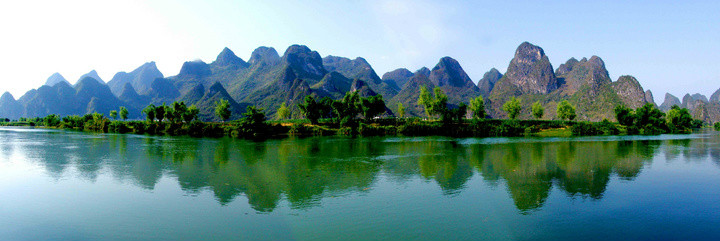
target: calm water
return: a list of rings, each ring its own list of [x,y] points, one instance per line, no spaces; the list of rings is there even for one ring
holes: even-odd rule
[[[637,137],[602,137],[569,139],[547,138],[525,138],[457,139],[436,137],[422,138],[344,138],[329,137],[275,140],[260,142],[226,139],[204,139],[85,133],[51,130],[1,128],[0,133],[0,240],[720,240],[720,136],[715,132],[681,136]]]

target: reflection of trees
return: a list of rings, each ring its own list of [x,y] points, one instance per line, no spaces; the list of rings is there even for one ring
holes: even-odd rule
[[[654,142],[563,142],[541,143],[511,143],[494,145],[490,148],[480,145],[469,147],[476,156],[471,161],[481,173],[486,180],[501,178],[505,180],[509,193],[518,209],[524,212],[542,207],[549,194],[553,183],[567,194],[573,196],[577,195],[597,199],[601,198],[613,172],[622,178],[633,178],[639,173],[646,161],[650,160],[658,145]]]
[[[373,184],[381,171],[390,180],[402,182],[417,178],[436,183],[446,196],[460,193],[476,172],[490,185],[505,185],[517,209],[525,213],[542,207],[554,185],[567,195],[601,199],[613,174],[628,181],[634,179],[662,147],[665,156],[673,158],[682,155],[688,162],[709,157],[720,166],[720,149],[716,147],[717,139],[695,139],[659,141],[553,142],[510,143],[487,145],[482,144],[462,145],[452,139],[436,138],[401,139],[395,142],[382,138],[313,138],[274,140],[256,142],[224,138],[218,139],[204,139],[126,135],[97,135],[78,133],[74,134],[33,134],[36,142],[50,142],[51,149],[46,145],[24,145],[19,147],[1,143],[0,150],[9,154],[13,148],[20,148],[38,158],[50,174],[60,177],[70,164],[74,164],[82,177],[93,181],[105,166],[120,180],[131,180],[142,188],[153,189],[164,175],[175,177],[183,191],[191,194],[211,190],[220,204],[229,203],[239,196],[245,196],[252,207],[259,211],[272,211],[285,198],[293,208],[306,208],[319,204],[323,198],[354,192],[362,192]]]

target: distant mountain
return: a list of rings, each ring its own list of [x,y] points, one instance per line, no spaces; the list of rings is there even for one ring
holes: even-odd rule
[[[95,80],[99,83],[101,84],[105,84],[105,82],[101,79],[96,71],[97,70],[91,70],[91,71],[81,76],[76,83],[76,86],[78,82],[83,79],[89,77]]]
[[[323,97],[327,96],[334,99],[338,99],[343,98],[346,92],[350,91],[353,82],[349,79],[343,75],[337,72],[333,71],[327,74],[316,84],[310,87],[320,96]]]
[[[423,75],[427,77],[429,77],[431,73],[431,70],[426,67],[423,67],[419,69],[414,73],[414,75],[419,74]]]
[[[53,86],[58,83],[63,82],[70,84],[69,83],[62,75],[58,73],[55,73],[52,75],[46,80],[45,85],[49,86]]]
[[[652,94],[651,90],[648,89],[645,93],[645,99],[646,103],[650,103],[656,106],[657,106],[657,105],[654,100],[653,94]]]
[[[234,118],[238,118],[246,106],[253,105],[264,108],[269,118],[273,118],[278,107],[284,102],[290,108],[293,117],[301,117],[297,106],[307,95],[340,99],[349,91],[357,91],[364,96],[382,94],[389,108],[396,113],[398,104],[402,102],[408,116],[424,116],[424,109],[417,104],[420,89],[423,85],[430,91],[437,86],[448,95],[451,107],[481,95],[485,97],[486,109],[492,118],[504,118],[503,104],[511,97],[520,98],[524,106],[519,118],[530,118],[530,105],[537,100],[547,109],[544,119],[556,119],[555,108],[560,101],[567,100],[576,107],[579,120],[614,119],[614,107],[621,104],[634,108],[654,102],[651,90],[644,90],[637,79],[625,74],[616,81],[611,80],[603,60],[597,56],[581,59],[571,58],[554,70],[543,49],[527,42],[519,45],[504,74],[493,67],[475,84],[456,60],[450,57],[442,57],[432,69],[423,67],[413,73],[403,67],[386,73],[380,78],[365,58],[358,57],[353,59],[329,55],[325,58],[305,45],[291,45],[281,57],[273,47],[257,47],[246,62],[228,48],[223,48],[211,64],[198,60],[185,62],[177,75],[165,77],[153,62],[146,63],[129,73],[119,72],[106,85],[95,70],[85,74],[73,87],[57,73],[50,77],[44,86],[29,91],[16,100],[9,93],[0,98],[0,116],[37,117],[51,114],[70,115],[97,112],[105,114],[122,106],[129,107],[132,116],[140,117],[140,110],[149,104],[170,104],[174,101],[184,101],[189,105],[196,104],[201,110],[201,120],[217,120],[214,114],[215,102],[222,98],[230,101]],[[720,121],[720,89],[709,98],[698,94],[685,96],[682,101],[668,94],[660,108],[666,111],[674,104],[689,108],[694,117],[710,122]]]
[[[76,101],[80,111],[78,114],[91,113],[95,112],[108,115],[111,110],[118,110],[123,104],[111,91],[108,86],[99,82],[95,79],[90,77],[85,77],[78,82],[75,86],[76,94],[75,101]]]
[[[386,73],[381,77],[382,81],[387,83],[390,85],[394,85],[394,88],[396,88],[399,90],[403,88],[413,75],[414,74],[407,69],[405,68],[400,68]]]
[[[418,72],[413,75],[402,90],[390,100],[386,100],[387,104],[386,104],[394,113],[398,113],[398,103],[402,104],[405,110],[407,116],[426,116],[424,112],[424,108],[420,106],[417,102],[420,94],[420,89],[424,86],[430,91],[434,90],[435,85],[431,82],[427,75],[422,72]]]
[[[126,84],[131,84],[134,89],[139,93],[146,94],[150,91],[152,83],[155,79],[164,77],[162,73],[157,69],[155,62],[148,62],[137,68],[129,73],[124,72],[120,72],[116,73],[113,77],[107,84],[115,95],[120,95],[122,92]]]
[[[400,90],[397,86],[381,80],[369,63],[363,58],[359,57],[353,60],[347,58],[334,56],[328,56],[323,59],[323,64],[328,71],[336,71],[347,77],[347,78],[363,80],[371,88],[380,94],[387,98],[390,98],[396,94]]]
[[[231,119],[237,119],[241,118],[241,114],[245,112],[246,105],[239,104],[233,99],[222,85],[218,81],[209,88],[203,93],[204,89],[204,85],[198,85],[195,87],[179,100],[185,101],[187,106],[196,105],[200,111],[199,118],[203,120],[221,121],[216,115],[215,112],[216,103],[221,100],[228,100],[230,105]]]
[[[8,118],[12,120],[16,120],[23,116],[23,109],[21,105],[9,92],[5,92],[0,98],[0,114],[1,112],[0,118]]]
[[[245,68],[249,67],[249,64],[237,56],[233,51],[226,47],[222,51],[217,57],[214,63],[213,64],[220,67],[236,69]]]
[[[659,106],[659,109],[665,112],[669,111],[670,110],[672,106],[677,105],[677,106],[681,106],[682,104],[678,98],[669,93],[666,93],[664,98],[664,102]]]
[[[711,96],[709,100],[709,102],[714,103],[720,103],[720,89],[719,89],[715,91]]]
[[[497,69],[493,68],[487,72],[483,75],[483,78],[478,81],[478,87],[480,90],[480,94],[484,97],[489,97],[490,93],[494,87],[497,82],[501,79],[503,75],[502,75]]]

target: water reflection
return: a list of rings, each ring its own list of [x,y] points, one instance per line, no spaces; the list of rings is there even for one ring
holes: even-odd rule
[[[381,176],[393,182],[406,183],[418,179],[439,186],[444,195],[453,196],[462,193],[469,181],[474,180],[490,186],[506,188],[516,207],[523,214],[543,207],[553,187],[571,197],[601,199],[613,177],[632,182],[657,155],[668,161],[684,160],[692,162],[709,158],[720,167],[720,149],[715,135],[703,138],[656,140],[621,140],[583,141],[476,143],[444,138],[312,138],[275,140],[260,142],[226,139],[205,139],[156,137],[129,135],[105,135],[64,132],[35,132],[18,134],[12,131],[0,130],[2,156],[6,158],[19,151],[42,164],[51,177],[59,178],[70,168],[76,169],[82,179],[94,181],[106,171],[120,181],[128,181],[151,191],[164,176],[174,178],[186,193],[191,195],[210,190],[221,205],[229,203],[243,195],[254,210],[271,213],[284,198],[295,209],[304,209],[319,205],[324,198],[367,192]]]

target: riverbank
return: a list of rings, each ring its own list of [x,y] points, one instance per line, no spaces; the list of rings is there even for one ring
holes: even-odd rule
[[[101,116],[86,115],[82,117],[55,119],[54,117],[29,119],[21,122],[3,122],[1,126],[31,126],[47,128],[68,129],[95,132],[202,137],[226,137],[257,139],[276,138],[291,136],[416,136],[482,137],[516,137],[527,136],[556,137],[628,134],[625,127],[608,121],[596,122],[563,121],[551,120],[527,120],[473,119],[450,123],[446,123],[436,120],[430,120],[418,118],[381,118],[363,122],[359,121],[353,125],[343,126],[337,123],[332,119],[320,119],[316,125],[305,119],[254,122],[244,119],[226,122],[208,122],[196,121],[186,122],[154,121],[142,121],[134,120],[128,121],[110,120]]]

